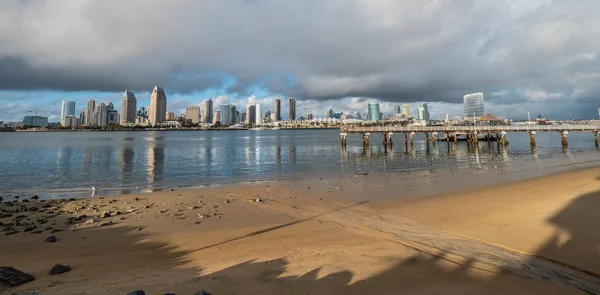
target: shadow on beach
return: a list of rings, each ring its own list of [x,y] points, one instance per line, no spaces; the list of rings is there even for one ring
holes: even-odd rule
[[[38,279],[13,290],[0,290],[0,294],[18,294],[22,291],[36,291],[42,294],[123,294],[141,288],[149,294],[169,292],[186,295],[202,289],[215,294],[499,294],[578,294],[600,294],[600,232],[595,228],[600,222],[598,211],[600,190],[579,197],[547,220],[556,227],[557,233],[540,246],[536,253],[526,254],[465,237],[445,236],[426,232],[394,223],[393,219],[377,218],[372,221],[367,220],[362,226],[388,234],[391,240],[415,250],[417,254],[396,264],[366,279],[354,280],[355,273],[349,271],[323,272],[323,268],[317,268],[298,276],[288,275],[289,261],[284,257],[266,262],[259,257],[208,274],[200,267],[192,267],[188,255],[193,252],[199,253],[215,245],[257,236],[305,221],[301,220],[288,224],[272,227],[236,238],[208,243],[191,251],[182,251],[169,243],[157,242],[138,228],[118,225],[81,229],[68,233],[68,238],[63,239],[61,232],[55,234],[59,240],[56,244],[46,244],[41,241],[49,234],[27,235],[18,243],[5,243],[12,237],[2,237],[0,256],[3,265],[11,265],[35,275]],[[73,271],[57,276],[46,275],[53,263],[70,264]],[[58,228],[68,217],[59,215],[53,219]],[[473,270],[486,273],[485,277],[473,275]],[[442,267],[442,263],[450,263],[456,267]],[[327,214],[313,217],[327,220]]]

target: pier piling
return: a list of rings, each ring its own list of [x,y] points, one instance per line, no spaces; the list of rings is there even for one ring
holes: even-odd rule
[[[392,137],[393,133],[391,132],[387,132],[389,133],[384,134],[384,140],[386,141],[387,145],[391,147],[393,143],[392,141]]]
[[[533,147],[535,147],[536,144],[535,137],[536,132],[534,131],[530,131],[530,145]]]
[[[410,132],[409,136],[410,138],[410,144],[413,145],[413,138],[415,134],[415,132]]]
[[[363,146],[368,146],[369,144],[369,137],[370,133],[363,133]]]
[[[343,132],[340,133],[341,141],[341,145],[342,147],[346,147],[347,139],[347,133]]]
[[[593,132],[594,138],[595,147],[598,148],[599,146],[598,132]]]
[[[563,147],[567,147],[568,145],[567,134],[568,136],[568,130],[567,132],[566,130],[561,132],[561,142]]]

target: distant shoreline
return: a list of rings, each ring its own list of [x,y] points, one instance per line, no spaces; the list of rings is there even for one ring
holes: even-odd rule
[[[121,129],[117,130],[97,129],[77,129],[73,130],[67,129],[59,129],[37,130],[3,130],[3,132],[55,132],[133,132],[156,131],[196,131],[259,131],[257,130],[252,130],[248,128],[232,129],[225,128],[223,129]],[[318,128],[290,128],[268,129],[264,129],[264,131],[291,130],[324,130],[339,129],[339,127],[320,127]]]

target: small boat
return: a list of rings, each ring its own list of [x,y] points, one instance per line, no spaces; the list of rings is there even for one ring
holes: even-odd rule
[[[264,130],[267,128],[261,127],[254,127],[256,128],[251,128],[248,130],[257,131]]]

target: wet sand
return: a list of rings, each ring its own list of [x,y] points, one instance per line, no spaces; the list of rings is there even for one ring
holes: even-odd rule
[[[400,197],[395,201],[387,189],[385,195],[359,178],[331,181],[259,183],[190,190],[76,200],[21,203],[10,207],[3,203],[0,208],[12,216],[0,218],[4,228],[11,227],[20,233],[0,237],[0,266],[11,266],[35,276],[36,280],[15,288],[0,290],[0,294],[19,294],[33,290],[41,294],[123,294],[141,288],[149,294],[190,294],[201,289],[217,294],[600,294],[600,225],[600,168],[592,168],[505,184],[489,186],[423,198]],[[72,271],[59,275],[48,275],[49,270],[57,263],[71,265]],[[20,214],[19,223],[34,223],[42,233],[32,234],[23,230],[32,225],[16,226],[14,221]],[[50,234],[59,239],[54,243],[43,242]],[[8,213],[24,205],[29,211]],[[52,233],[48,227],[64,231]],[[30,207],[40,208],[31,213]]]

